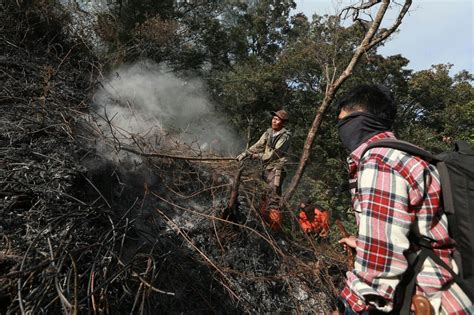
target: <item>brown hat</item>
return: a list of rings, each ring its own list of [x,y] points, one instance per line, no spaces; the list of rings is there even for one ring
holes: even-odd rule
[[[271,113],[272,116],[276,116],[285,121],[288,121],[289,120],[288,116],[289,116],[287,112],[284,110],[279,110],[275,112],[273,110]]]

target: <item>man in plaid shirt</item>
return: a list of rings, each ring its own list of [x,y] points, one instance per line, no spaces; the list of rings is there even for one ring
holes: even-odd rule
[[[396,105],[392,94],[382,86],[362,85],[349,92],[339,103],[340,110],[338,127],[341,140],[344,146],[350,154],[348,158],[350,182],[357,183],[357,188],[351,189],[352,201],[358,227],[358,235],[341,239],[340,243],[347,247],[356,248],[355,268],[347,272],[346,284],[341,294],[343,307],[338,310],[346,314],[367,314],[375,312],[394,312],[394,294],[401,277],[408,267],[405,253],[416,250],[407,237],[413,225],[417,224],[421,235],[430,238],[435,252],[457,272],[457,266],[451,258],[454,242],[448,235],[446,215],[439,216],[441,190],[438,172],[434,166],[419,158],[395,149],[378,147],[370,150],[362,157],[361,155],[369,143],[384,138],[396,138],[390,130],[396,114]],[[453,280],[449,272],[428,258],[416,280],[416,293],[428,297],[435,314],[471,314],[473,310],[472,302]]]

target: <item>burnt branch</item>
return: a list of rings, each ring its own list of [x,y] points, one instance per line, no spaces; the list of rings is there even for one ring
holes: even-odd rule
[[[204,161],[236,161],[236,158],[232,157],[199,157],[179,156],[171,155],[156,153],[148,153],[140,152],[136,150],[124,147],[121,147],[120,150],[122,150],[136,154],[140,156],[149,157],[155,157],[168,158],[178,160]]]

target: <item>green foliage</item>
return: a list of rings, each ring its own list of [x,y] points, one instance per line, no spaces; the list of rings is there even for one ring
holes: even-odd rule
[[[430,69],[417,72],[408,80],[409,89],[406,97],[401,99],[401,110],[396,127],[402,138],[413,142],[436,152],[448,149],[454,141],[462,139],[467,140],[474,144],[473,137],[473,113],[474,89],[472,85],[473,77],[464,70],[453,78],[449,76],[449,71],[452,65],[446,65],[435,65]]]

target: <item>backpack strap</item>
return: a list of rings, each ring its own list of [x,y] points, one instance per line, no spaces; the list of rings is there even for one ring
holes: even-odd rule
[[[268,128],[266,132],[267,136],[266,137],[266,146],[267,146],[271,147],[272,133],[272,129],[270,128]]]
[[[387,138],[387,139],[376,140],[368,145],[362,153],[361,158],[365,155],[367,151],[373,148],[379,147],[383,147],[395,149],[408,153],[415,156],[418,156],[430,163],[435,163],[439,161],[439,159],[429,152],[411,143],[404,141],[396,139]]]
[[[421,270],[424,262],[428,256],[427,251],[421,251],[419,255],[412,255],[411,257],[407,257],[408,261],[408,268],[403,275],[402,279],[399,284],[396,290],[395,303],[402,303],[394,306],[398,309],[400,314],[410,314],[410,310],[412,297],[415,292],[416,279],[418,274]],[[404,287],[404,290],[400,289]]]

